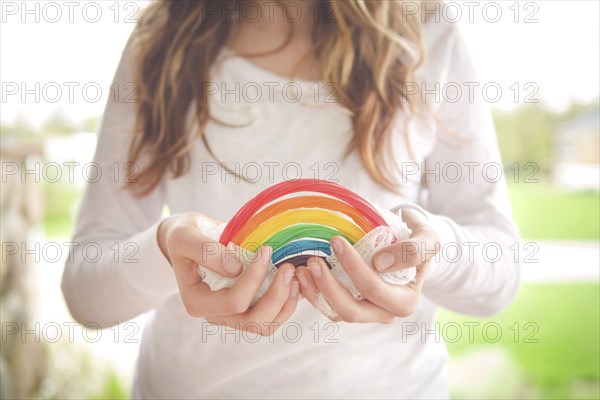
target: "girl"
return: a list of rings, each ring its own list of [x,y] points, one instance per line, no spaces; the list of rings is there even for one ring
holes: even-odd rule
[[[73,241],[98,244],[103,253],[96,263],[74,250],[64,271],[63,290],[71,312],[78,321],[107,327],[153,310],[144,330],[133,390],[135,398],[270,397],[375,397],[442,398],[448,395],[442,373],[447,354],[436,330],[434,311],[438,305],[472,315],[491,315],[509,304],[518,287],[519,267],[507,249],[518,240],[501,174],[499,157],[491,116],[484,104],[465,90],[457,96],[441,89],[477,82],[470,59],[456,26],[441,19],[439,2],[338,0],[257,2],[200,0],[196,1],[156,1],[145,10],[116,70],[115,85],[137,89],[137,101],[131,102],[123,89],[119,98],[108,103],[102,122],[95,159],[105,174],[87,188]],[[271,248],[263,247],[246,270],[219,244],[201,234],[197,220],[226,221],[248,200],[275,182],[302,177],[335,180],[383,208],[398,209],[413,232],[412,238],[380,250],[369,267],[348,243],[335,237],[331,246],[365,300],[355,301],[317,257],[296,269],[290,263],[280,267],[269,291],[254,307],[249,303],[266,275]],[[199,264],[227,277],[241,276],[232,288],[212,292],[196,273]],[[395,271],[417,265],[417,280],[408,286],[392,286],[380,280],[375,271]],[[314,308],[320,294],[336,314],[331,321]],[[500,251],[501,257],[492,259],[481,250],[486,244]],[[172,216],[160,217],[165,205]]]

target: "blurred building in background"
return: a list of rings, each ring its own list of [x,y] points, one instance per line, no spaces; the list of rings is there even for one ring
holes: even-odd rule
[[[597,107],[578,116],[558,124],[555,131],[554,142],[555,165],[554,170],[554,182],[558,187],[569,190],[600,190],[600,112]]]

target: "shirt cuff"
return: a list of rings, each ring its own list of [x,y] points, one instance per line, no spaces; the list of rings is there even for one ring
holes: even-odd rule
[[[127,276],[132,288],[141,295],[148,296],[166,297],[174,294],[178,292],[178,288],[173,269],[171,265],[160,249],[157,239],[157,234],[158,228],[162,220],[161,220],[154,225],[129,239],[128,242],[136,247],[137,252],[132,258],[132,262],[126,265]]]
[[[446,253],[456,249],[457,236],[450,223],[447,217],[436,215],[427,211],[420,206],[413,203],[402,203],[391,210],[395,213],[398,209],[403,210],[410,209],[420,212],[429,222],[434,230],[439,235],[440,251],[433,258],[427,272],[426,281],[432,282],[439,278],[443,271],[448,267],[448,263],[445,261],[446,257],[453,259],[455,256]]]

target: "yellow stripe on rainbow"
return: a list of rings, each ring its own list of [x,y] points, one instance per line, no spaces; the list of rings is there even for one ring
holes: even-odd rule
[[[257,247],[263,243],[274,234],[291,225],[302,223],[311,223],[333,227],[341,233],[356,242],[366,234],[361,228],[351,221],[332,212],[320,209],[292,209],[276,215],[266,221],[259,226],[248,235],[241,244],[241,247],[253,251],[248,246]]]

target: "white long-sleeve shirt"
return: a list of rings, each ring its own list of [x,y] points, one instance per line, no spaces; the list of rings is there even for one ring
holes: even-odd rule
[[[479,97],[471,100],[466,84],[477,81],[467,49],[455,25],[445,22],[425,24],[426,61],[419,69],[417,82],[426,84],[422,89],[462,87],[464,93],[458,101],[446,96],[424,95],[429,107],[449,130],[437,125],[429,115],[414,117],[406,135],[400,118],[390,146],[404,173],[400,195],[374,183],[354,150],[347,158],[342,157],[353,132],[350,119],[338,103],[325,101],[326,92],[316,90],[318,83],[294,79],[294,83],[224,49],[218,62],[212,67],[210,107],[215,120],[208,123],[205,135],[215,155],[233,169],[256,181],[249,184],[223,172],[198,138],[193,141],[190,171],[178,179],[165,178],[147,197],[137,198],[123,188],[124,169],[135,120],[135,103],[109,101],[101,125],[95,158],[104,176],[87,187],[73,241],[81,243],[72,252],[63,277],[63,291],[73,316],[82,323],[93,322],[104,327],[153,311],[144,329],[134,385],[135,398],[267,397],[387,397],[436,398],[448,396],[442,371],[447,357],[444,343],[433,333],[436,305],[480,316],[496,312],[509,303],[518,288],[519,264],[508,248],[519,240],[511,217],[504,178],[493,183],[500,159],[489,108]],[[156,232],[162,209],[167,204],[172,214],[196,211],[225,222],[249,199],[275,182],[301,176],[335,180],[385,209],[408,203],[421,206],[442,237],[443,252],[431,265],[417,311],[408,318],[398,318],[392,325],[331,323],[303,299],[291,319],[271,338],[257,338],[253,335],[211,326],[203,318],[191,318],[183,308],[172,269],[157,245]],[[121,86],[133,80],[131,54],[125,52],[114,79]],[[100,261],[77,250],[94,241],[103,249]],[[115,180],[115,162],[122,172]],[[504,252],[497,260],[494,251],[499,248]],[[462,176],[456,179],[457,164]],[[257,90],[263,91],[256,102]]]

